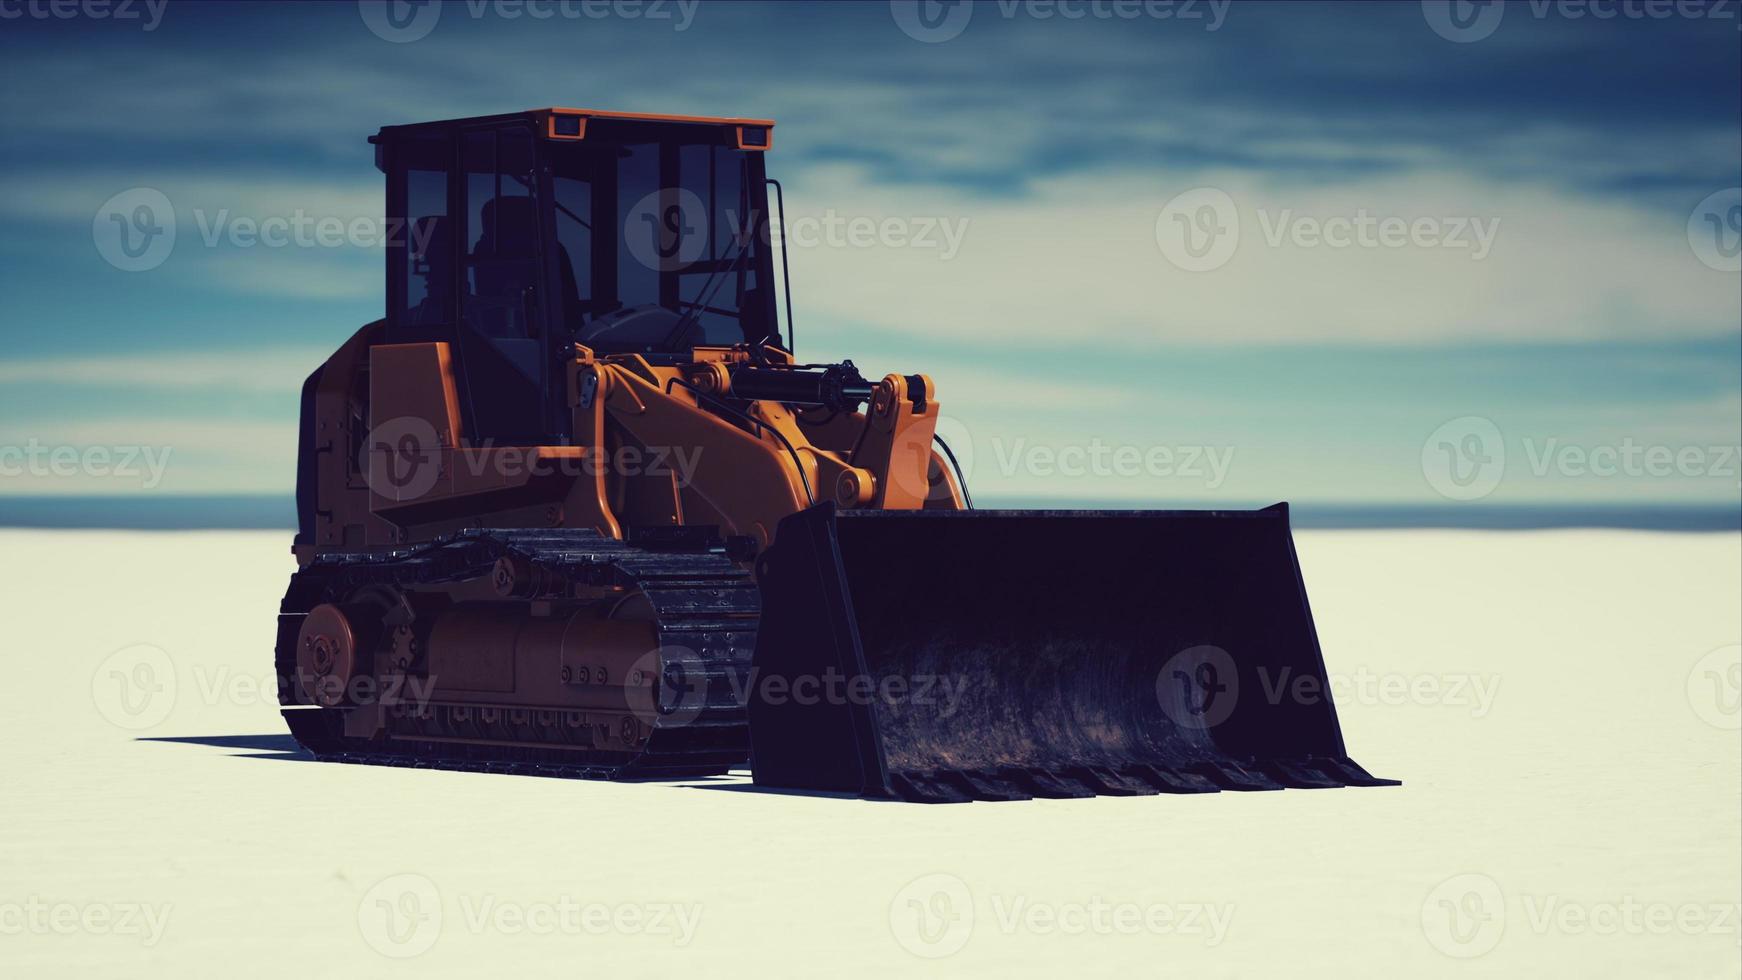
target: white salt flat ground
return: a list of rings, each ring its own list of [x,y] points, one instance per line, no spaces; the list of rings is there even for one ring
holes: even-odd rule
[[[1615,532],[1304,532],[1297,536],[1352,755],[1373,771],[1406,780],[1402,788],[921,807],[671,785],[624,785],[314,764],[237,737],[282,735],[269,681],[273,614],[291,563],[284,534],[0,531],[0,666],[0,975],[11,977],[602,976],[1071,975],[1112,970],[1162,976],[1737,976],[1742,969],[1742,767],[1735,644],[1742,639],[1742,537]]]

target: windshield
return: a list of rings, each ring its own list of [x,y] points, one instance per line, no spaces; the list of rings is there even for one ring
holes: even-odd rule
[[[697,142],[579,142],[550,145],[563,320],[578,342],[602,350],[679,350],[698,345],[727,345],[759,341],[773,333],[764,193],[759,168],[747,152],[721,145],[715,132],[700,131]]]

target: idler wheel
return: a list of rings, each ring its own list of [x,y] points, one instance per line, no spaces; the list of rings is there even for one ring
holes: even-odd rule
[[[337,707],[346,703],[355,678],[368,671],[369,665],[362,662],[363,643],[358,630],[344,608],[334,604],[320,604],[310,611],[305,618],[297,640],[297,680],[307,700],[324,707]]]

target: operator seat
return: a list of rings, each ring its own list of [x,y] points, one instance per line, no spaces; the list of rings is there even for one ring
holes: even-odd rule
[[[471,253],[474,322],[479,331],[494,337],[526,338],[532,336],[526,318],[528,308],[527,293],[538,281],[537,251],[538,237],[537,208],[533,198],[525,196],[500,196],[485,202],[481,214],[482,232]],[[568,250],[557,244],[563,324],[577,323],[581,302]]]

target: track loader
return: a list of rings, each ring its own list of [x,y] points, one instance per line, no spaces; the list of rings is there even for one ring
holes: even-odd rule
[[[360,329],[306,380],[301,397],[294,574],[280,611],[276,659],[284,717],[297,741],[323,760],[621,779],[704,777],[749,766],[759,786],[930,802],[1382,784],[1346,756],[1283,505],[1255,511],[992,511],[972,509],[967,484],[935,432],[941,389],[923,372],[867,378],[851,363],[803,363],[796,355],[785,274],[775,274],[781,188],[764,173],[773,121],[554,109],[383,128],[372,140],[387,189],[386,316]]]

